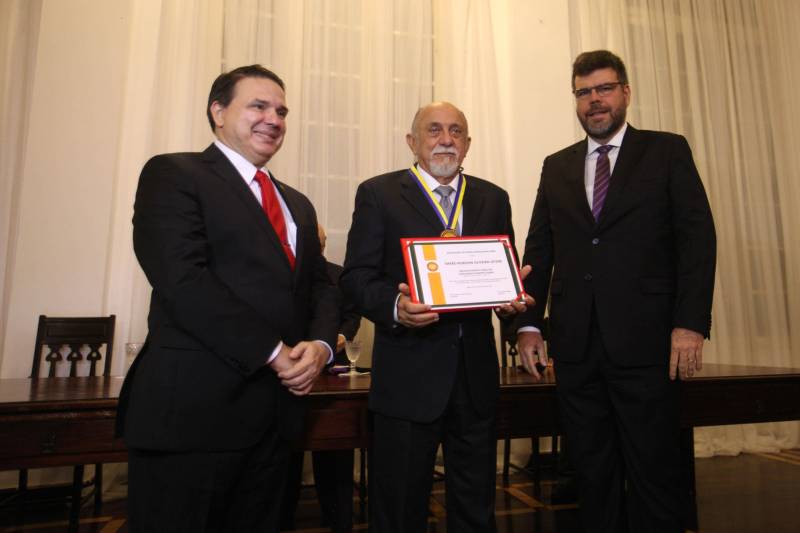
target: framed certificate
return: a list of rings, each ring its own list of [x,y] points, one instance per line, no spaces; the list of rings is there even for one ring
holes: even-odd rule
[[[439,312],[488,308],[499,306],[521,297],[524,292],[514,254],[508,236],[479,236],[452,238],[423,238],[401,239],[401,243],[412,301],[430,305],[432,309]]]

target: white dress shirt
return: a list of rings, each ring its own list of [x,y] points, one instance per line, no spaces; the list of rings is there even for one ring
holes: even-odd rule
[[[602,145],[590,137],[588,137],[584,180],[588,204],[590,208],[593,204],[593,194],[595,179],[597,160],[600,154],[595,150]],[[614,147],[608,152],[609,164],[609,172],[612,174],[614,169],[624,135],[627,129],[627,122],[606,144]]]

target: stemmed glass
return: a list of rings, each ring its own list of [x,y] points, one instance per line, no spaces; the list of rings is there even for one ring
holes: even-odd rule
[[[126,373],[139,353],[144,344],[145,343],[139,342],[131,342],[125,344],[126,360],[125,369]]]
[[[345,350],[347,358],[350,364],[349,367],[349,371],[339,375],[342,376],[357,376],[362,374],[356,370],[356,362],[361,354],[361,349],[362,345],[361,340],[357,339],[347,340],[345,344]]]

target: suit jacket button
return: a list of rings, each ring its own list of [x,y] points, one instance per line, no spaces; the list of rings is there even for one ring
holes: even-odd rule
[[[595,245],[599,244],[600,240],[599,238],[593,238],[591,242],[592,242],[593,245]]]
[[[588,273],[584,275],[584,280],[587,281],[591,281],[593,278],[592,274]]]

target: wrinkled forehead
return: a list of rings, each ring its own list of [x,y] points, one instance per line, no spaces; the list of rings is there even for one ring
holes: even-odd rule
[[[417,115],[415,122],[416,129],[420,129],[424,130],[432,125],[437,124],[445,128],[449,128],[453,126],[458,126],[466,132],[468,129],[468,124],[464,114],[457,108],[450,104],[442,103],[444,104],[433,104],[420,109]]]

